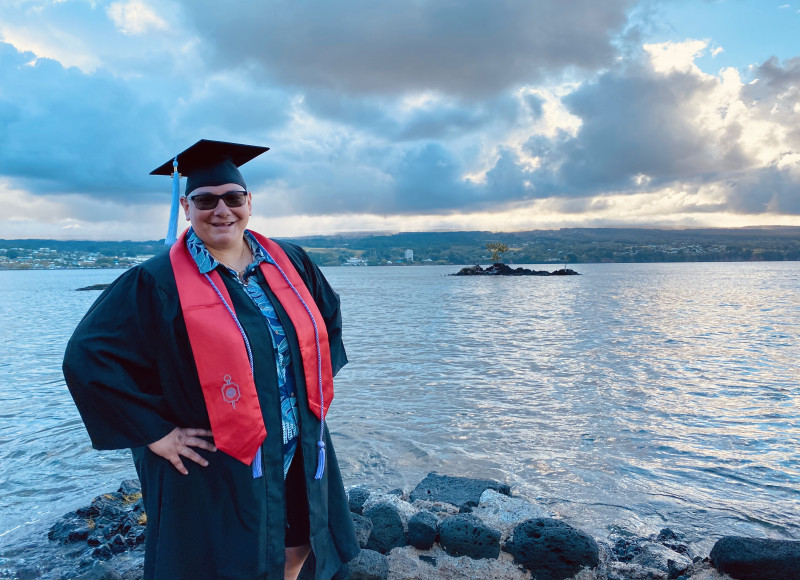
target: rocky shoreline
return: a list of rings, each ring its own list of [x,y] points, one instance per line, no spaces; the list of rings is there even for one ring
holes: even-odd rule
[[[653,537],[641,538],[619,530],[600,543],[588,534],[552,516],[542,506],[512,495],[508,486],[497,481],[457,477],[431,473],[409,493],[399,490],[383,494],[358,486],[347,490],[350,508],[362,552],[338,573],[336,580],[428,580],[490,578],[494,579],[659,580],[775,580],[800,578],[800,542],[727,536],[717,541],[709,555],[696,554],[668,527]],[[53,550],[46,563],[18,569],[10,576],[3,573],[0,577],[24,579],[139,580],[142,576],[146,517],[137,480],[125,480],[117,491],[96,497],[90,505],[66,514],[51,527],[48,536]],[[300,577],[305,580],[313,578],[305,569]]]
[[[462,268],[459,272],[450,275],[455,276],[550,276],[579,275],[579,273],[571,269],[565,268],[550,272],[545,270],[533,270],[521,267],[513,268],[505,264],[498,262],[484,269],[479,265]]]

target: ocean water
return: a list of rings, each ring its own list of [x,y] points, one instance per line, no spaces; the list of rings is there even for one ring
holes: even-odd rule
[[[496,479],[601,540],[620,528],[643,537],[670,526],[704,557],[719,536],[729,534],[800,540],[800,262],[578,265],[575,277],[451,277],[457,266],[330,268],[323,271],[342,297],[345,341],[351,362],[339,373],[329,423],[347,486],[362,483],[381,490],[412,489],[428,472]],[[135,475],[128,451],[93,451],[60,373],[61,356],[71,332],[98,293],[74,291],[80,286],[111,281],[120,271],[76,270],[72,271],[0,271],[0,559],[14,552],[16,546],[46,543],[46,531],[55,519]]]

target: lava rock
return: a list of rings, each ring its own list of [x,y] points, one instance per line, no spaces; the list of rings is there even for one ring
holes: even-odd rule
[[[127,479],[122,481],[118,491],[120,493],[127,497],[142,493],[141,492],[141,485],[138,479]]]
[[[362,548],[366,548],[373,526],[373,524],[371,520],[363,516],[353,512],[351,512],[351,517],[354,525],[356,537],[360,547]]]
[[[107,538],[104,537],[103,530],[95,529],[89,536],[86,541],[89,546],[99,546],[105,543]]]
[[[668,567],[668,578],[672,580],[677,580],[681,578],[685,578],[685,574],[689,573],[692,564],[690,562],[688,565],[683,562],[670,559],[667,561]]]
[[[105,521],[111,521],[119,519],[125,510],[124,503],[124,499],[121,493],[117,492],[98,496],[93,500],[89,509],[94,518],[99,518]]]
[[[387,580],[389,573],[389,562],[385,555],[369,549],[362,549],[356,557],[348,563],[349,569],[349,580]]]
[[[100,512],[98,508],[92,505],[78,508],[75,513],[80,517],[88,519],[93,518],[99,516]]]
[[[358,514],[363,515],[363,507],[370,495],[370,490],[360,487],[356,487],[349,490],[347,495],[348,495],[349,508],[351,512]]]
[[[480,276],[493,275],[516,276],[538,276],[561,275],[579,275],[579,273],[566,268],[550,272],[542,270],[532,270],[520,267],[513,269],[507,265],[502,263],[496,263],[484,269],[479,265],[463,268],[457,273],[451,275],[456,276]]]
[[[479,506],[472,509],[472,513],[488,525],[501,532],[501,543],[507,540],[518,523],[528,519],[544,517],[551,517],[550,513],[542,507],[519,497],[510,497],[490,489],[483,492],[480,498]]]
[[[112,550],[108,544],[103,544],[97,548],[92,552],[92,556],[98,559],[103,560],[107,560],[112,558],[114,554]]]
[[[109,283],[101,283],[99,284],[94,284],[89,286],[78,288],[75,290],[78,291],[104,290],[111,284]]]
[[[420,554],[419,559],[419,560],[424,562],[434,567],[436,567],[437,563],[437,559],[431,556],[421,555]]]
[[[629,538],[617,538],[610,547],[612,556],[615,561],[624,562],[631,562],[641,551],[641,547],[639,543]]]
[[[134,529],[140,526],[139,522],[140,514],[133,511],[130,511],[123,519],[121,525],[121,534],[127,534],[132,529]]]
[[[52,526],[48,533],[49,540],[60,542],[65,544],[85,541],[89,536],[92,531],[92,527],[86,520],[71,513],[66,515]]]
[[[364,512],[364,516],[370,520],[373,526],[367,544],[367,548],[384,554],[388,553],[392,548],[408,545],[407,536],[400,513],[395,506],[387,502],[381,502],[370,507]]]
[[[739,580],[800,579],[800,541],[780,540],[740,537],[734,536],[725,536],[716,542],[710,553],[711,562],[716,569]]]
[[[125,539],[121,534],[117,534],[110,540],[108,544],[111,549],[113,553],[117,554],[123,552],[127,550],[127,545]]]
[[[669,528],[663,528],[659,533],[656,540],[660,542],[673,542],[678,540],[678,536],[674,531]]]
[[[492,489],[505,495],[510,495],[510,486],[493,480],[485,480],[441,475],[431,472],[415,487],[410,496],[411,501],[421,500],[445,502],[461,508],[478,506],[482,493],[487,489]]]
[[[145,542],[146,536],[146,527],[142,525],[132,528],[126,533],[125,538],[126,544],[130,547],[134,547],[141,544]]]
[[[651,542],[647,542],[640,545],[638,554],[632,560],[633,563],[648,569],[653,569],[668,574],[668,578],[676,578],[688,570],[692,564],[692,560],[687,556],[675,551],[668,547],[659,543]]]
[[[408,535],[409,543],[417,549],[426,550],[430,549],[436,541],[438,524],[438,518],[432,513],[428,511],[420,511],[411,518],[408,523]]]
[[[498,558],[500,551],[500,532],[488,526],[480,519],[470,514],[460,514],[446,519],[439,525],[439,541],[441,545],[448,554],[455,557],[467,556],[473,559]]]
[[[594,568],[599,565],[599,550],[596,541],[584,532],[561,521],[548,518],[534,518],[520,523],[514,530],[511,541],[507,543],[505,549],[514,556],[515,561],[531,571],[535,578],[549,578],[555,580],[563,580],[572,577],[584,567]]]

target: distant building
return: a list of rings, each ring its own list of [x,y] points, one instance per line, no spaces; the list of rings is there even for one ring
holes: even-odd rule
[[[350,266],[367,266],[367,260],[357,257],[349,257],[343,265]]]
[[[413,262],[414,260],[413,254],[413,250],[409,249],[405,249],[405,261],[408,262]]]

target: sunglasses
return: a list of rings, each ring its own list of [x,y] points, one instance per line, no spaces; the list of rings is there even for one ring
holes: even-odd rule
[[[231,191],[220,195],[216,195],[211,193],[202,193],[188,197],[187,199],[193,202],[195,206],[198,210],[212,210],[216,208],[220,199],[224,202],[227,207],[234,208],[244,206],[247,200],[247,191]]]

